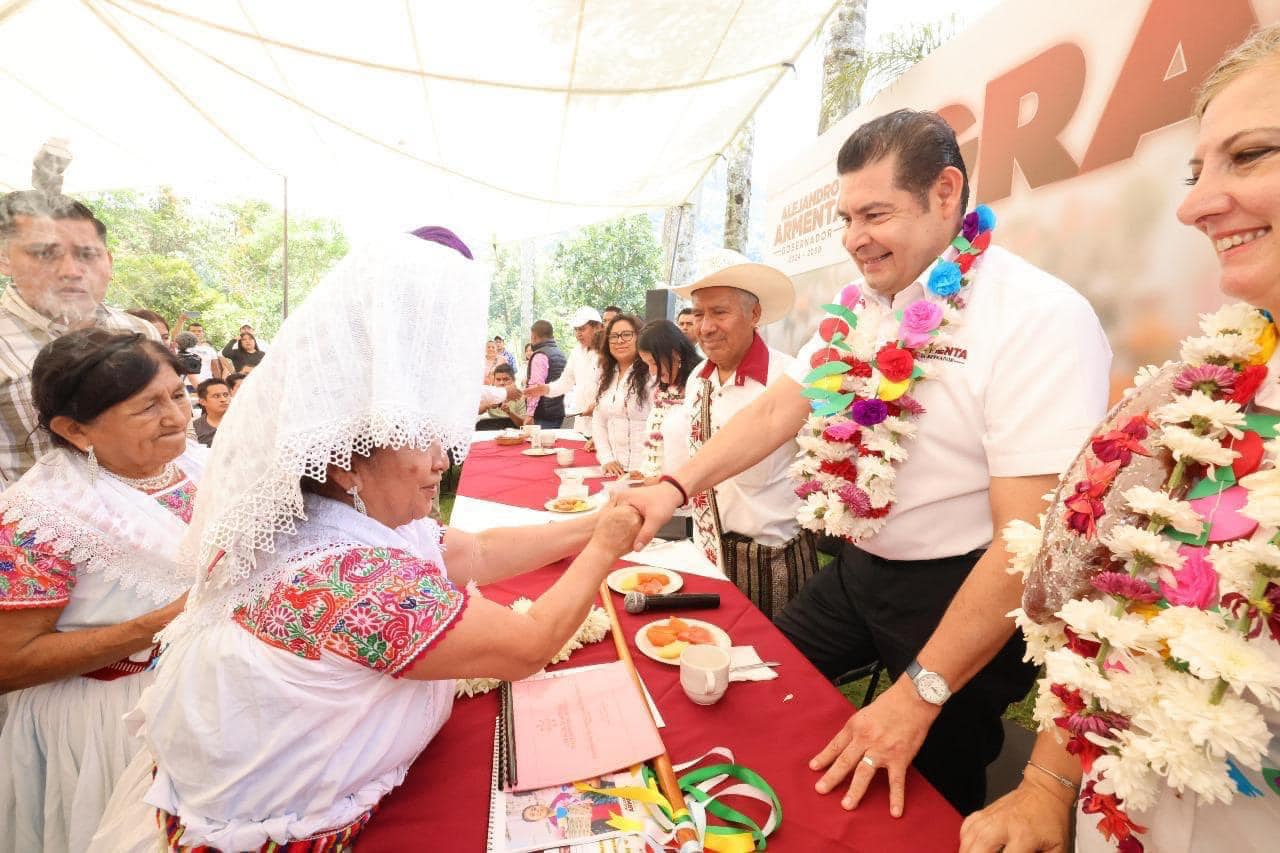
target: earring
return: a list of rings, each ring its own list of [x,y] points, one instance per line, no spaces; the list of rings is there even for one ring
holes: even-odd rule
[[[94,483],[98,478],[100,470],[100,466],[94,450],[93,446],[89,445],[86,451],[86,456],[89,482]]]
[[[367,508],[364,502],[359,495],[357,486],[352,486],[346,493],[352,497],[354,509],[361,514],[367,516]]]

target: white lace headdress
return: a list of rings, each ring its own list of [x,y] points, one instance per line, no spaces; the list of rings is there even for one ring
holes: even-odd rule
[[[179,559],[196,570],[197,581],[185,612],[164,634],[166,640],[225,615],[274,588],[284,571],[282,561],[259,558],[275,551],[278,536],[295,534],[295,522],[304,516],[301,476],[325,480],[328,464],[349,469],[352,452],[365,453],[378,446],[425,448],[437,440],[460,461],[469,448],[480,398],[475,366],[482,363],[488,304],[488,268],[447,247],[406,233],[351,250],[286,321],[262,362],[242,384],[220,428]]]

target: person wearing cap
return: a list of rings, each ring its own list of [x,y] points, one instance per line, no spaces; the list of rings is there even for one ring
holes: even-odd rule
[[[676,419],[694,454],[737,414],[761,396],[769,385],[784,378],[793,358],[766,345],[757,328],[785,317],[794,303],[794,289],[789,277],[772,267],[751,263],[737,252],[721,250],[703,260],[701,279],[673,290],[692,302],[694,326],[705,356],[686,380],[683,405],[667,418]],[[769,617],[774,619],[818,568],[815,536],[799,527],[796,518],[800,503],[787,471],[798,449],[794,438],[783,442],[749,467],[692,497],[693,535],[699,549]]]
[[[910,762],[963,814],[983,806],[986,769],[1003,747],[1002,712],[1028,692],[1036,671],[1021,660],[1025,647],[1007,614],[1020,605],[1021,579],[1006,572],[1010,554],[994,535],[1014,519],[1033,521],[1107,406],[1110,349],[1090,304],[1070,286],[993,243],[994,213],[981,206],[967,215],[968,179],[953,131],[937,113],[899,110],[863,124],[843,144],[836,163],[843,244],[863,278],[839,291],[826,318],[787,373],[708,441],[689,462],[663,483],[615,497],[640,509],[646,522],[636,544],[641,547],[687,498],[743,471],[798,436],[806,455],[797,461],[795,485],[806,494],[802,523],[813,530],[838,530],[845,541],[835,563],[818,573],[775,621],[787,637],[829,678],[879,660],[894,683],[848,721],[816,756],[806,756],[820,794],[842,789],[841,807],[855,809],[878,772],[888,772],[890,814],[902,816]]]
[[[586,424],[595,407],[600,380],[600,353],[597,348],[597,339],[603,327],[601,315],[593,308],[584,305],[576,311],[571,321],[578,344],[568,355],[566,365],[559,378],[547,383],[533,385],[525,390],[526,397],[548,396],[552,397],[563,396],[566,416],[564,423],[565,428],[573,427],[576,416],[582,416]]]

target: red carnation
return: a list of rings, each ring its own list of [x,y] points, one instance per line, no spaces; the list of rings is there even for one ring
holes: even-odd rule
[[[822,462],[818,468],[822,472],[834,476],[840,477],[851,482],[855,482],[857,475],[857,469],[855,464],[848,460],[842,460],[838,462],[828,460]]]
[[[965,253],[963,253],[957,257],[956,262],[961,271],[962,275],[968,272],[976,256]]]
[[[846,363],[850,364],[851,368],[849,372],[852,376],[860,378],[869,378],[872,374],[872,368],[868,363],[855,358],[846,359]]]
[[[1267,369],[1265,365],[1250,365],[1245,367],[1237,377],[1235,387],[1228,399],[1242,406],[1250,402],[1266,377]]]
[[[891,382],[902,382],[910,377],[914,368],[914,358],[909,350],[899,348],[893,344],[886,344],[876,355],[876,365],[883,376]]]

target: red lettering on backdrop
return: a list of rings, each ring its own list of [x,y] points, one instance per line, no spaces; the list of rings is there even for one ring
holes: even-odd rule
[[[960,153],[969,176],[974,176],[976,166],[979,140],[976,133],[970,138],[964,141],[964,134],[977,126],[977,120],[970,108],[958,103],[945,106],[937,110],[938,115],[951,126],[960,142]]]
[[[1025,63],[988,83],[986,90],[981,141],[978,158],[976,202],[993,203],[1009,196],[1012,188],[1013,166],[1016,161],[1031,189],[1078,175],[1079,168],[1058,138],[1079,105],[1085,77],[1085,57],[1080,47],[1069,42],[1051,47]],[[1037,100],[1035,114],[1019,127],[1020,104],[1023,96],[1034,93]]]
[[[1140,26],[1081,165],[1081,174],[1132,157],[1142,135],[1188,118],[1194,106],[1196,87],[1227,49],[1239,43],[1257,22],[1250,0],[1216,0],[1208,5],[1202,0],[1153,0]],[[1167,78],[1179,46],[1180,44],[1187,71]]]

